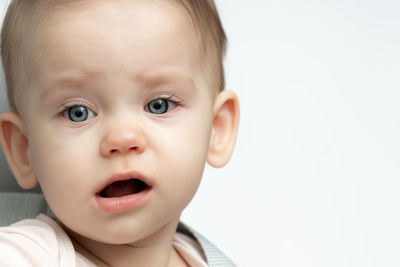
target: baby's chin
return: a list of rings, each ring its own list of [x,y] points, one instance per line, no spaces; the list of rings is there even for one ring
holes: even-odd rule
[[[112,245],[119,246],[117,245],[141,246],[146,246],[154,242],[157,243],[160,238],[165,240],[165,236],[171,237],[175,234],[177,226],[179,222],[179,216],[168,223],[164,221],[164,225],[160,224],[160,220],[154,219],[148,221],[158,222],[158,224],[147,223],[147,221],[140,222],[129,220],[120,221],[119,224],[114,221],[113,223],[103,222],[103,224],[98,223],[95,225],[83,225],[79,222],[69,227],[60,222],[70,238],[76,240],[80,243],[91,244],[98,243],[106,245]]]
[[[133,245],[141,240],[147,237],[140,235],[136,236],[132,234],[123,233],[117,232],[108,233],[106,232],[102,232],[98,233],[93,231],[87,232],[81,232],[79,233],[67,228],[66,232],[71,239],[77,241],[81,244],[90,245],[97,243],[98,244],[119,246],[120,245]]]

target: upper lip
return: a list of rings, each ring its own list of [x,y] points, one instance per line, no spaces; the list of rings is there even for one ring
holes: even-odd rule
[[[138,179],[144,182],[148,187],[152,187],[152,183],[150,182],[148,178],[136,171],[129,171],[131,172],[117,173],[113,175],[104,183],[96,190],[96,194],[100,194],[100,192],[108,186],[117,181],[120,181],[134,179]]]

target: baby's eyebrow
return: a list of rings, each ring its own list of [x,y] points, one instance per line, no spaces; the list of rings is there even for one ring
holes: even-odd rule
[[[141,83],[147,86],[153,86],[164,83],[181,84],[187,85],[191,87],[195,88],[195,83],[191,76],[181,71],[170,69],[166,69],[168,70],[163,70],[139,73],[135,78]]]
[[[92,73],[85,71],[76,71],[72,72],[64,73],[59,75],[50,82],[45,88],[41,95],[42,99],[46,98],[50,94],[57,89],[67,86],[77,86],[81,87],[88,83],[92,77],[93,78],[96,74],[97,73]]]
[[[196,89],[195,83],[191,76],[183,71],[172,69],[162,69],[146,72],[144,71],[132,76],[132,80],[147,87],[156,86],[162,84],[173,84],[182,85],[188,89]],[[58,89],[76,87],[82,88],[92,80],[92,79],[101,74],[96,72],[82,71],[80,70],[71,72],[63,73],[59,75],[50,82],[46,87],[41,95],[42,99],[44,99],[50,95],[50,94]]]

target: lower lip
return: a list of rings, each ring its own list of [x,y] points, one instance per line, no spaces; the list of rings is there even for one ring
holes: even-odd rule
[[[152,187],[148,187],[140,193],[128,195],[120,197],[106,198],[102,197],[97,194],[96,199],[97,204],[100,209],[107,212],[117,212],[124,211],[132,209],[137,208],[145,203],[148,199],[151,188]]]

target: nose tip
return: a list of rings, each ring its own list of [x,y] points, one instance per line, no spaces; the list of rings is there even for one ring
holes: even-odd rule
[[[126,153],[131,152],[142,153],[145,149],[147,143],[143,133],[136,129],[125,128],[123,129],[115,129],[108,133],[102,141],[101,147],[101,151],[102,155],[106,156],[110,156],[114,154],[121,153]]]

